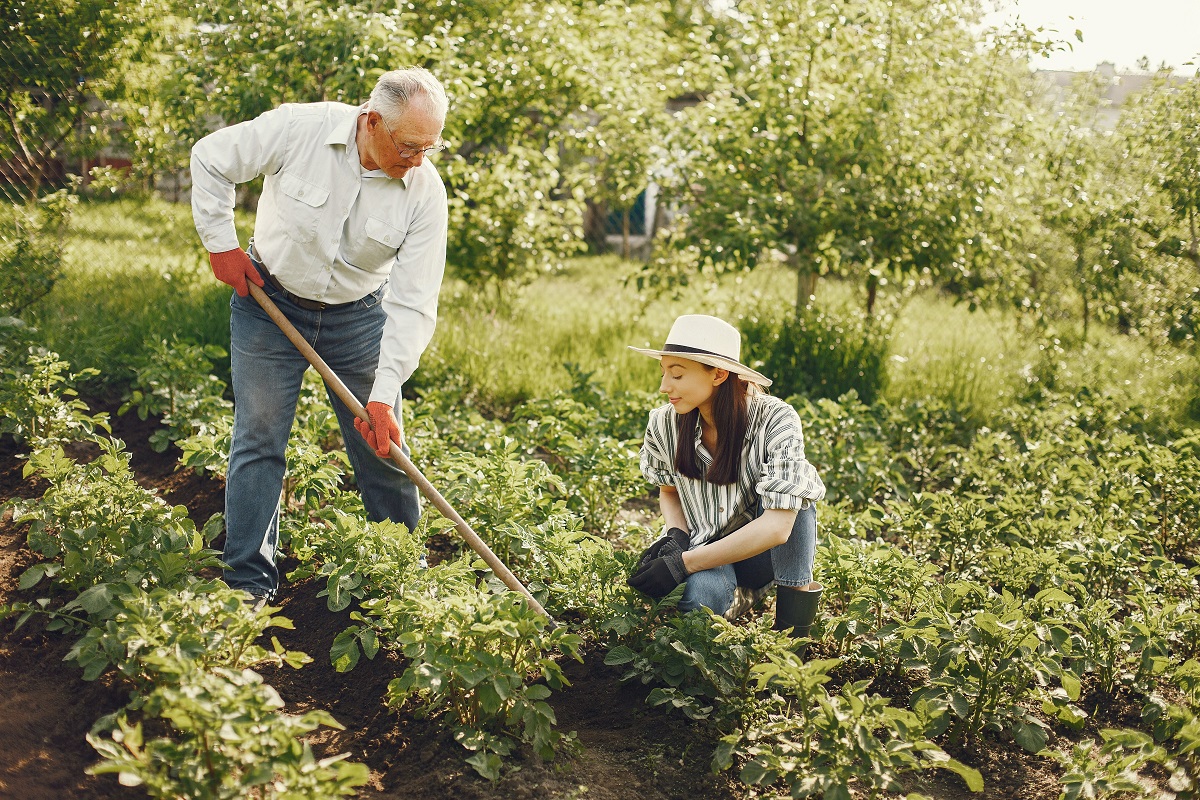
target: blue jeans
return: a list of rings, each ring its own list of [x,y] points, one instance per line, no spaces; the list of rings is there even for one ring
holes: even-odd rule
[[[683,595],[678,606],[682,612],[705,607],[720,615],[730,608],[738,585],[752,589],[760,588],[771,580],[772,574],[778,586],[801,587],[811,583],[816,544],[816,508],[813,504],[798,512],[789,538],[786,542],[738,564],[730,564],[694,573],[688,577]]]
[[[235,404],[234,423],[226,486],[225,580],[229,585],[259,595],[273,595],[280,581],[274,559],[278,538],[280,502],[285,470],[285,454],[307,361],[251,296],[239,297],[235,292],[231,299],[231,369]],[[365,404],[372,389],[386,313],[380,303],[387,285],[347,307],[334,310],[312,311],[293,304],[268,285],[263,290],[358,399]],[[353,427],[354,414],[327,387],[368,516],[372,521],[393,520],[415,529],[421,511],[416,487],[392,461],[379,458]],[[392,401],[393,408],[399,408],[399,396]]]

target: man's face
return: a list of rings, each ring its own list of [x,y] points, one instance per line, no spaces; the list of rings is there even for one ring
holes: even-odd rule
[[[444,120],[422,107],[412,105],[394,122],[387,122],[375,111],[369,111],[367,122],[369,147],[370,151],[366,154],[371,162],[391,178],[403,178],[409,170],[420,165],[425,157],[424,149],[435,146],[439,141]],[[363,165],[372,168],[367,159],[363,159]]]

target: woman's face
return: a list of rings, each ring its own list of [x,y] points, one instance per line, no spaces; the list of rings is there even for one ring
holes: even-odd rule
[[[660,384],[660,392],[665,393],[677,414],[685,414],[697,408],[708,409],[716,389],[728,376],[728,372],[722,369],[711,367],[692,360],[673,356],[664,356],[659,360],[663,378]]]

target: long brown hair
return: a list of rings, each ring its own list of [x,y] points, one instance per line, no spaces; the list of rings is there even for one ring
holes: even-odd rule
[[[758,391],[758,387],[746,381],[731,371],[726,380],[717,387],[712,400],[712,411],[718,434],[716,451],[713,455],[713,461],[706,474],[702,474],[696,452],[695,439],[697,426],[701,420],[698,407],[676,418],[677,444],[675,467],[680,474],[693,479],[705,479],[714,484],[731,484],[738,481],[740,473],[740,459],[748,426],[748,402],[751,393]],[[710,373],[715,367],[703,365]]]

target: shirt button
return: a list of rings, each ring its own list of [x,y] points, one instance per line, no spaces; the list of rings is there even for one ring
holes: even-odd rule
[[[719,507],[719,512],[723,513],[726,510],[722,507]]]

